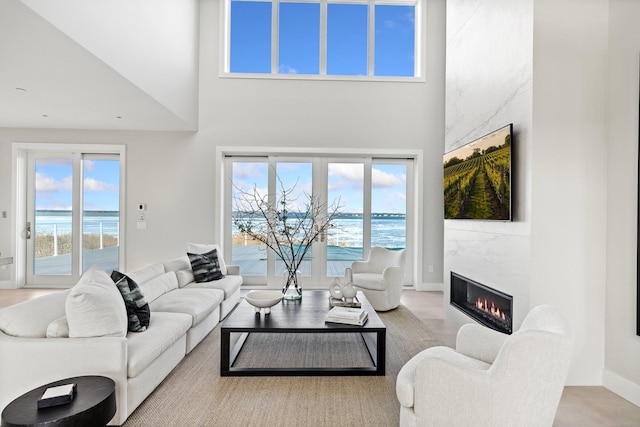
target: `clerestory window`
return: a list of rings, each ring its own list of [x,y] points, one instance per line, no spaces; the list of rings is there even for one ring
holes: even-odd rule
[[[299,0],[293,1],[271,0],[225,0],[224,73],[230,75],[264,75],[286,77],[312,76],[364,78],[413,78],[421,76],[420,64],[421,0]]]

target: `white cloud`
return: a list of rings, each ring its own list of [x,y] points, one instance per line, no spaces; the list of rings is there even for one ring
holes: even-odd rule
[[[85,171],[94,171],[96,166],[96,165],[95,161],[91,160],[83,160],[83,167]]]
[[[99,192],[114,191],[118,191],[118,186],[91,178],[86,178],[84,181],[84,190],[87,191]]]
[[[43,204],[40,200],[38,206],[35,208],[38,210],[60,210],[71,211],[72,207],[66,204],[62,201],[58,201],[52,200],[45,204]]]
[[[281,64],[279,67],[279,73],[284,74],[298,74],[298,71],[294,68],[290,66],[285,64]]]
[[[250,178],[263,177],[264,172],[266,169],[266,164],[262,163],[251,163],[237,162],[233,164],[233,175],[234,179]]]
[[[372,168],[372,188],[388,188],[396,186],[402,184],[406,178],[405,176],[399,177],[391,173],[386,172],[376,168]]]
[[[53,178],[42,173],[36,171],[35,187],[36,191],[43,192],[53,192],[72,189],[72,177],[70,176],[66,177],[59,181],[57,181]]]
[[[363,174],[364,166],[361,164],[333,163],[328,166],[328,173],[330,177],[336,177],[339,179],[329,182],[329,190],[334,191],[344,189],[351,189],[362,190],[363,186]]]

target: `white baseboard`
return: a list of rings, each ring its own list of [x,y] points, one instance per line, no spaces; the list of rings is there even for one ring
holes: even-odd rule
[[[420,283],[415,286],[416,291],[443,291],[444,287],[443,283]]]
[[[640,385],[633,382],[609,370],[605,369],[603,371],[603,386],[627,400],[635,405],[640,407]]]

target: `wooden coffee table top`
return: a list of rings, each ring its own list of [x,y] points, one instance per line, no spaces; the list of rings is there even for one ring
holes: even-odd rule
[[[221,376],[259,376],[276,375],[280,376],[317,375],[385,375],[386,339],[386,328],[382,321],[363,294],[359,292],[357,297],[368,314],[368,320],[363,326],[329,323],[325,323],[325,318],[331,307],[328,291],[303,291],[301,300],[293,301],[284,300],[272,307],[270,314],[258,313],[247,301],[242,301],[224,321],[221,327],[221,347],[220,372]],[[314,334],[345,333],[359,334],[362,338],[374,366],[360,367],[324,367],[320,366],[306,367],[260,368],[242,368],[233,366],[236,359],[250,333],[310,333]],[[231,350],[230,334],[239,334],[240,338]],[[375,341],[370,337],[375,334]]]
[[[331,323],[325,323],[325,316],[331,308],[328,291],[313,291],[303,291],[301,300],[294,301],[284,300],[272,307],[271,314],[256,313],[254,307],[247,302],[243,300],[223,322],[221,329],[233,332],[284,332],[338,332],[345,329],[353,331],[374,332],[386,329],[385,325],[362,293],[358,292],[357,297],[368,314],[368,321],[362,326],[347,325]]]

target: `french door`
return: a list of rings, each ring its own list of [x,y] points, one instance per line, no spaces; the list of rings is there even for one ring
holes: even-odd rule
[[[95,264],[109,273],[119,268],[121,252],[120,247],[121,191],[120,187],[121,173],[119,154],[93,154],[78,152],[44,152],[30,151],[27,156],[27,174],[26,223],[23,235],[26,240],[26,282],[31,285],[66,286],[74,284],[85,271]]]
[[[412,251],[415,244],[411,231],[413,202],[408,195],[412,194],[413,162],[406,159],[379,159],[367,157],[334,158],[330,157],[303,157],[283,156],[241,157],[227,156],[225,166],[226,175],[225,184],[225,253],[230,253],[231,263],[240,266],[245,285],[265,285],[276,288],[282,286],[285,273],[284,265],[267,246],[251,240],[233,225],[233,219],[242,209],[242,204],[238,202],[239,192],[254,191],[263,196],[274,195],[284,190],[292,189],[290,209],[303,209],[309,193],[318,197],[321,206],[330,206],[335,203],[341,206],[340,213],[327,233],[315,242],[301,266],[300,271],[303,286],[310,288],[325,288],[336,277],[343,277],[345,270],[354,261],[366,259],[370,247],[379,246]],[[407,256],[407,278],[411,278],[412,256]]]

